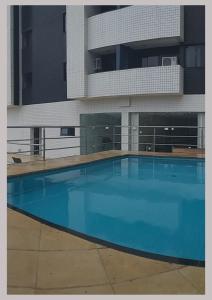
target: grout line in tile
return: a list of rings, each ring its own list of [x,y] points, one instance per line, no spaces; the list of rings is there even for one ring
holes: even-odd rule
[[[44,253],[51,252],[49,253],[60,252],[58,253],[65,252],[81,252],[90,251],[97,250],[98,248],[93,247],[95,248],[83,249],[72,249],[56,250],[41,250],[37,249],[39,250],[31,249],[22,249],[8,248],[9,251],[16,251],[33,252],[37,252]],[[105,248],[101,248],[99,249],[104,249]]]
[[[108,280],[108,282],[113,292],[113,294],[115,294],[115,290],[113,286],[111,280],[110,282],[110,278],[107,272],[106,268],[104,264],[104,262],[99,251],[99,249],[97,249],[97,254],[98,252],[99,259],[102,265],[105,272],[106,276]]]
[[[196,290],[200,292],[200,289],[191,281],[193,280],[190,280],[187,276],[180,272],[180,270],[177,270],[180,275],[185,279],[186,279],[186,281],[190,283],[195,289]],[[204,287],[204,291],[205,293],[205,289]]]
[[[38,249],[39,247],[37,258],[36,272],[35,277],[35,289],[37,286],[38,278],[39,264],[40,247],[41,241],[42,228],[42,224],[40,222],[40,230],[39,241],[39,245]]]
[[[65,290],[69,289],[82,288],[97,287],[102,286],[109,285],[109,283],[102,283],[102,284],[82,285],[83,286],[79,285],[73,286],[68,287],[70,286],[59,288],[36,288],[36,290]]]
[[[163,274],[173,272],[179,270],[177,269],[173,269],[171,270],[161,271],[156,273],[150,274],[148,274],[145,276],[140,277],[140,276],[125,280],[121,280],[121,281],[111,283],[112,285],[113,283],[113,285],[122,283],[127,282],[132,282],[136,280],[141,279],[141,280],[144,279],[149,278]],[[195,288],[196,290],[196,287]]]

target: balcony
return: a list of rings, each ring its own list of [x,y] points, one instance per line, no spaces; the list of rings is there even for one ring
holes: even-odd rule
[[[174,5],[164,6],[149,5],[151,6],[131,6],[123,8],[124,9],[110,11],[103,14],[96,15],[88,18],[88,50],[107,47],[112,45],[133,43],[141,45],[154,45],[155,43],[165,45],[176,44],[183,40],[183,7]]]
[[[138,68],[97,73],[88,75],[88,93],[87,95],[89,98],[94,97],[107,97],[116,96],[139,95],[164,95],[168,94],[179,95],[183,93],[183,68],[179,65],[172,65],[170,66],[162,66],[143,68]]]

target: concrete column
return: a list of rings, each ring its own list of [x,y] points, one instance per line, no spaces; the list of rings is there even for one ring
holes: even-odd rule
[[[128,151],[129,149],[129,127],[128,129],[129,123],[129,113],[127,112],[122,112],[121,117],[121,126],[125,126],[123,127],[121,127],[121,150]]]
[[[197,136],[198,134],[197,143],[199,149],[204,149],[205,147],[205,113],[198,113],[198,123],[197,121],[198,127],[198,129]]]
[[[131,150],[134,151],[139,151],[139,114],[138,112],[134,113],[134,112],[130,114],[130,121],[131,129],[130,127],[131,137]]]
[[[87,61],[90,62],[87,53],[87,19],[85,11],[85,7],[81,5],[67,5],[66,8],[66,29],[67,51],[67,98],[82,98],[87,96],[87,88],[88,90],[87,81]],[[73,28],[77,28],[77,30],[73,30]]]

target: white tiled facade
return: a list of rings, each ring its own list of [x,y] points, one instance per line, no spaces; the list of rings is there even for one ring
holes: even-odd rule
[[[182,68],[178,65],[174,65],[172,66],[151,67],[147,68],[136,68],[132,69],[122,70],[92,74],[88,75],[88,97],[93,97],[125,95],[139,95],[170,94],[182,94],[183,92],[182,87],[183,89],[182,83],[183,75]]]
[[[86,71],[86,63],[85,61],[86,57],[85,53],[86,45],[86,41],[87,37],[85,29],[86,25],[85,10],[83,6],[73,6],[75,7],[68,6],[66,12],[67,18],[66,16],[66,20],[67,52],[67,76],[68,74],[67,94],[72,98],[79,97],[83,97],[86,93],[86,82],[87,78]]]
[[[111,11],[88,18],[88,48],[89,50],[102,47],[138,41],[148,41],[158,39],[166,39],[171,38],[177,40],[183,40],[183,33],[182,28],[180,25],[183,21],[183,9],[179,6],[172,5],[164,6],[151,5],[147,6],[131,6],[123,8],[119,10]]]

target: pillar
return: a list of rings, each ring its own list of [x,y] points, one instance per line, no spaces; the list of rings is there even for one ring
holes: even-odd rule
[[[122,112],[121,117],[121,127],[122,125],[121,130],[121,150],[126,151],[130,150],[129,149],[129,126],[128,128],[129,124],[129,113],[127,112]]]
[[[205,147],[205,113],[198,113],[197,124],[198,124],[197,137],[198,135],[197,142],[197,147],[200,149],[204,149]]]
[[[131,140],[131,150],[134,151],[139,151],[139,113],[137,112],[132,112],[130,116],[130,122],[131,128],[130,126]]]

